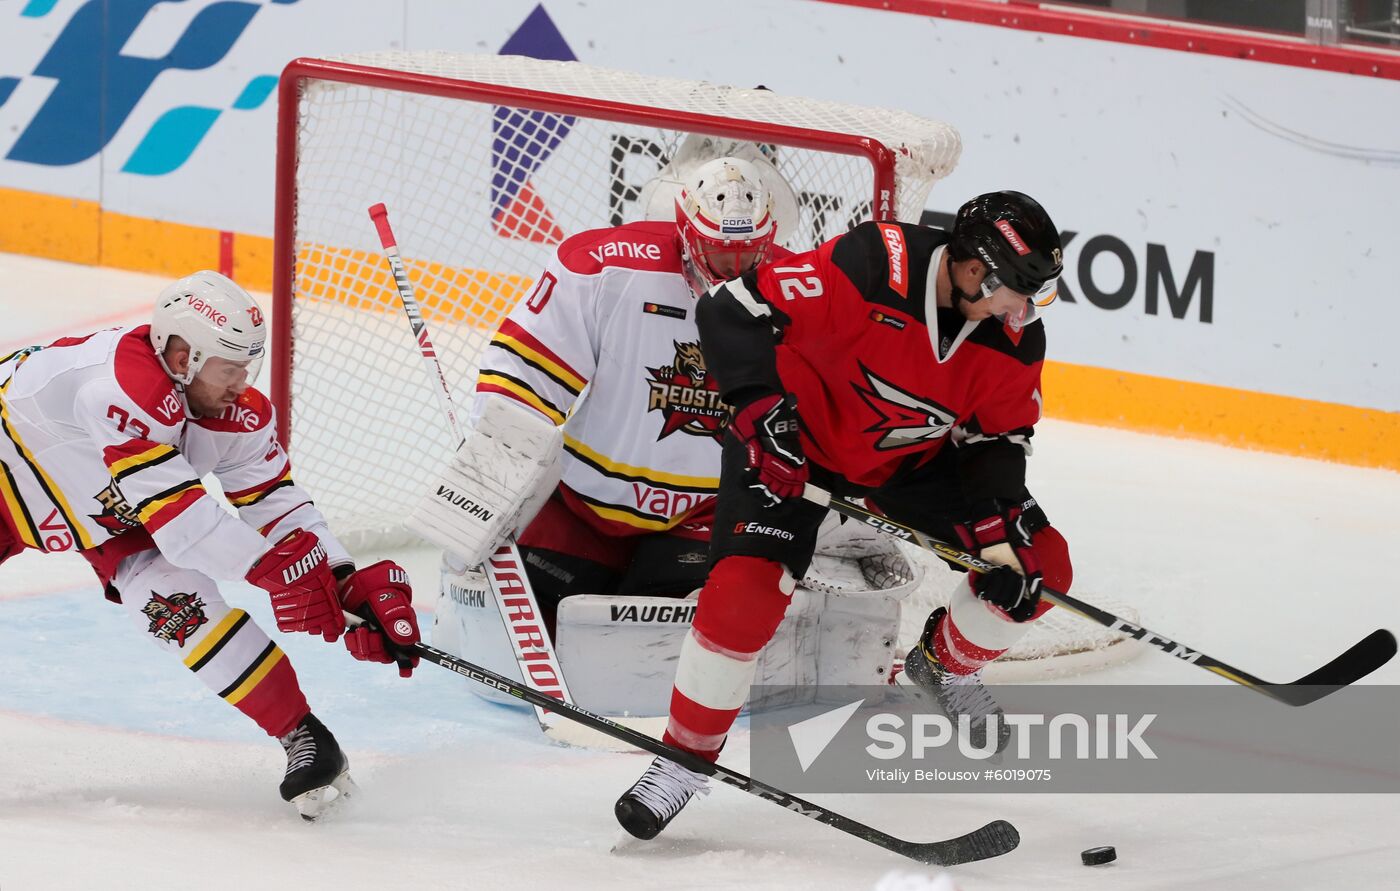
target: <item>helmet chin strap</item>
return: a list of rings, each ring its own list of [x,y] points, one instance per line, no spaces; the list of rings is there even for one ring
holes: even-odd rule
[[[951,290],[951,297],[954,309],[959,309],[959,303],[964,302],[970,305],[975,304],[982,300],[985,296],[979,288],[975,294],[968,294],[959,288],[954,279],[951,255],[945,254],[944,260]]]
[[[192,376],[184,377],[174,372],[169,366],[164,357],[163,352],[157,350],[155,354],[162,369],[172,380],[178,392],[183,393],[190,382],[192,382]]]

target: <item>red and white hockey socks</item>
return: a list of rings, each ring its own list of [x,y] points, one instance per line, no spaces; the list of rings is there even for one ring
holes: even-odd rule
[[[944,668],[953,674],[966,675],[975,672],[1000,656],[1024,636],[1032,624],[1053,607],[1048,601],[1040,601],[1031,620],[1016,624],[1005,612],[988,602],[978,599],[971,589],[968,576],[959,581],[951,596],[946,614],[934,629],[932,643],[933,654]],[[1072,580],[1072,569],[1065,540],[1054,527],[1047,526],[1034,533],[1031,543],[1041,564],[1045,585],[1060,591],[1068,591]]]
[[[952,674],[965,675],[973,673],[1000,656],[1026,633],[1034,619],[1025,623],[1016,623],[1001,609],[976,597],[971,590],[968,579],[963,577],[954,589],[946,612],[934,628],[931,641],[933,653],[940,665]],[[1052,606],[1047,601],[1037,605],[1036,619]]]
[[[290,661],[243,609],[230,609],[209,583],[204,586],[184,585],[184,592],[163,594],[149,590],[143,601],[129,593],[122,597],[132,617],[158,646],[177,657],[211,690],[250,718],[272,737],[280,738],[293,731],[310,710]]]
[[[723,558],[714,566],[701,592],[693,626],[683,644],[678,665],[665,741],[705,758],[715,760],[734,721],[747,698],[756,669],[758,654],[773,636],[784,615],[796,583],[783,566],[767,559],[740,556]]]

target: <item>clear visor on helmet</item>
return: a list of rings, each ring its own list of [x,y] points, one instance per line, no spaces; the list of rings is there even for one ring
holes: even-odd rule
[[[996,273],[989,273],[981,283],[980,290],[994,317],[1013,328],[1019,330],[1037,319],[1041,309],[1056,300],[1058,279],[1054,278],[1047,281],[1033,294],[1022,292],[1004,283]]]
[[[250,386],[256,378],[262,363],[262,356],[247,360],[237,361],[211,355],[202,363],[194,378],[207,386],[224,389]]]

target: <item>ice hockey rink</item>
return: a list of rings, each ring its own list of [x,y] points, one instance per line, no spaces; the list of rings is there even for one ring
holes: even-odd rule
[[[275,792],[285,762],[281,749],[133,632],[123,610],[104,601],[85,562],[75,556],[30,553],[0,569],[0,889],[311,888],[921,888],[940,874],[725,786],[692,803],[658,841],[621,847],[611,804],[646,765],[643,756],[549,745],[526,713],[485,703],[467,690],[468,680],[425,663],[409,681],[306,635],[279,635],[313,706],[347,751],[362,792],[354,806],[318,825],[304,825]],[[1400,475],[1047,420],[1037,434],[1030,483],[1074,549],[1078,597],[1107,593],[1140,609],[1143,623],[1267,678],[1297,678],[1378,627],[1400,628],[1392,534],[1400,504]],[[1400,804],[1394,795],[1192,795],[870,794],[811,798],[901,837],[922,840],[958,835],[999,817],[1019,827],[1022,846],[1005,856],[950,871],[962,891],[1015,889],[1390,888],[1400,872]],[[164,279],[0,254],[0,352],[59,336],[141,320]],[[1127,663],[1079,679],[1097,683],[1225,683],[1193,667],[1147,651]],[[430,556],[410,556],[424,628],[430,627],[435,585]],[[227,598],[272,629],[266,594],[242,584],[226,587]],[[1078,852],[1097,845],[1117,846],[1115,865],[1084,868]],[[747,767],[748,732],[742,722],[723,759],[742,771]],[[1049,314],[1051,357],[1056,325],[1074,323],[1073,306]],[[1366,683],[1400,683],[1400,664],[1391,662]]]

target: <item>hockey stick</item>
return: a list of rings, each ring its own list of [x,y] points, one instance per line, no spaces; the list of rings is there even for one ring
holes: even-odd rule
[[[1365,677],[1389,661],[1397,652],[1396,638],[1389,630],[1378,629],[1322,667],[1291,683],[1281,684],[1266,681],[1148,629],[1064,593],[1042,587],[1042,598],[1089,620],[1147,643],[1172,656],[1195,665],[1278,701],[1294,706],[1306,705]],[[873,512],[811,484],[807,484],[802,495],[805,499],[911,543],[950,563],[981,573],[993,570],[996,566],[913,528]]]
[[[420,657],[469,679],[520,699],[627,744],[673,761],[695,772],[710,776],[725,784],[774,803],[784,808],[921,863],[939,866],[949,866],[996,857],[1014,850],[1020,842],[1019,833],[1010,822],[995,820],[962,836],[931,842],[915,842],[895,837],[817,804],[808,801],[718,764],[707,761],[657,739],[567,702],[560,702],[531,688],[419,641],[411,649]],[[346,612],[346,622],[352,625],[367,623],[360,617]]]
[[[562,670],[547,632],[518,547],[511,535],[481,567],[512,647],[522,678],[535,689],[556,699],[571,700]],[[398,249],[388,218],[386,204],[378,203],[368,209],[389,263],[401,303],[408,319],[425,366],[438,385],[435,391],[459,446],[464,440],[464,435],[456,414],[449,387]],[[535,703],[535,713],[542,731],[551,736],[561,724],[548,709]]]

